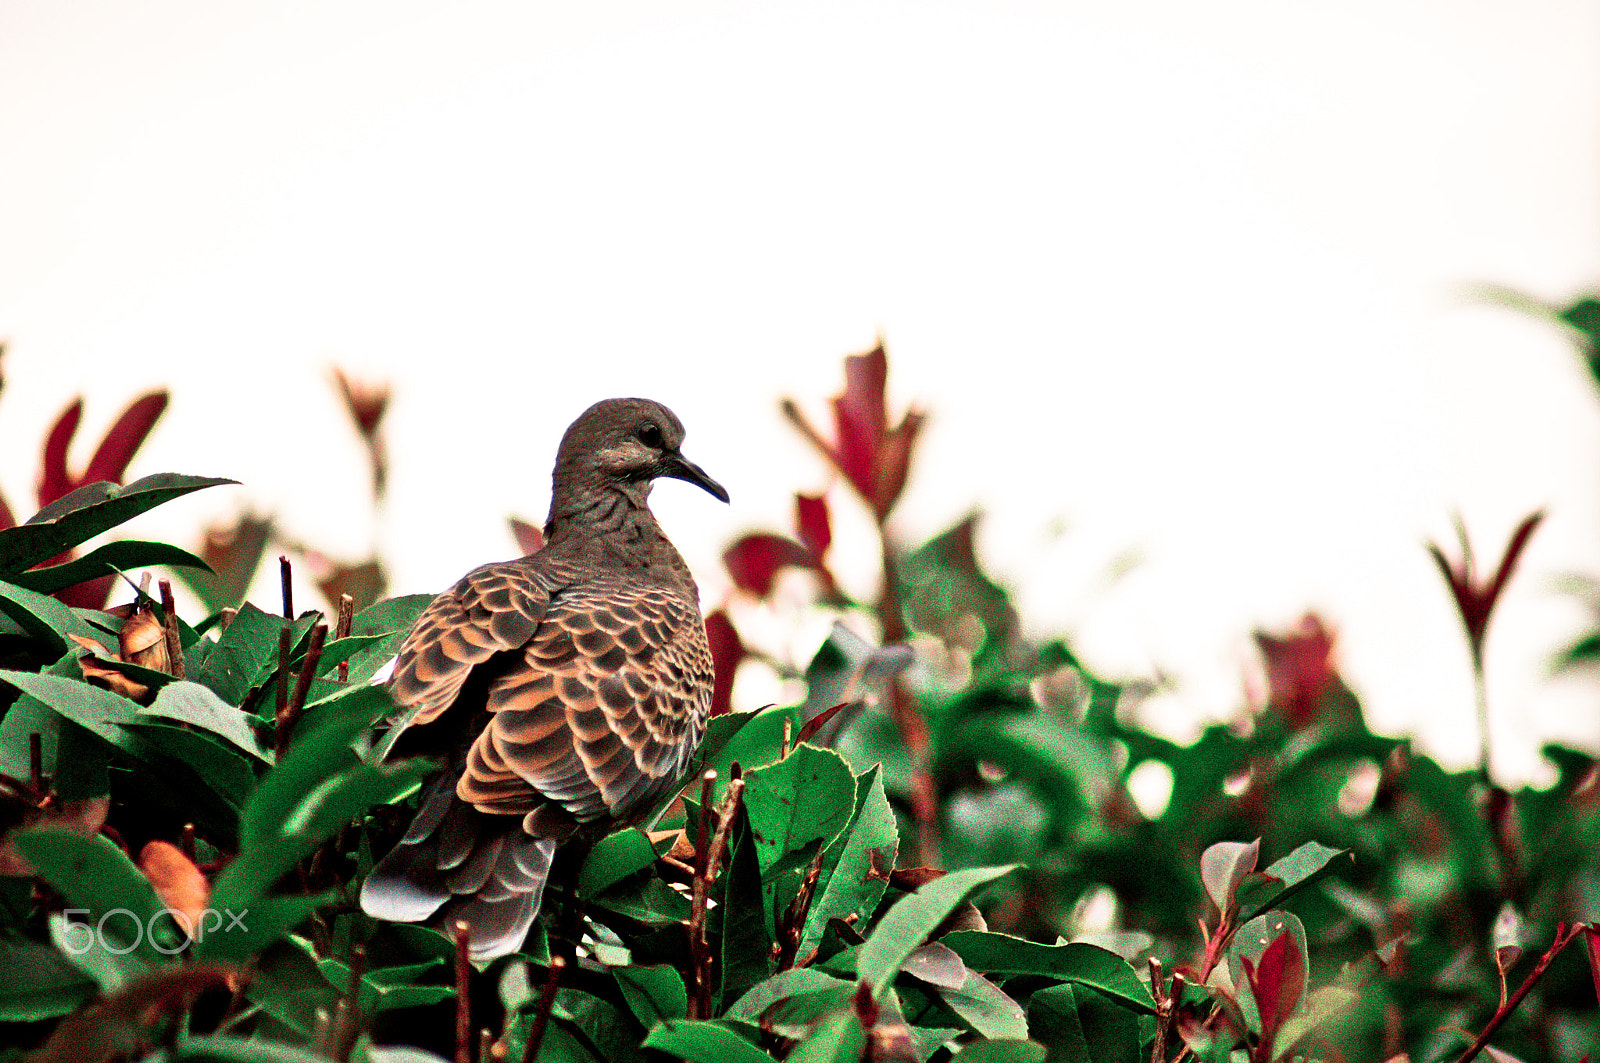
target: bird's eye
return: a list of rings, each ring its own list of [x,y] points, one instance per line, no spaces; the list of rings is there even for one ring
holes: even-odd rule
[[[661,448],[663,441],[661,429],[655,423],[647,423],[638,431],[638,439],[646,446],[652,448]]]

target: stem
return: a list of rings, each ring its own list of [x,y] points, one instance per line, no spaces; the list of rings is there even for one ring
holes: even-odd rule
[[[276,755],[280,758],[287,752],[294,727],[302,713],[327,634],[327,624],[319,623],[313,628],[292,697],[288,698],[277,715],[275,739]],[[280,648],[287,654],[288,630],[286,625],[280,639]],[[286,674],[279,685],[280,694],[286,687]]]
[[[1489,715],[1485,674],[1481,653],[1474,650],[1472,657],[1475,703],[1480,742],[1479,770],[1483,782],[1487,784],[1491,782],[1491,749]]]
[[[187,678],[171,580],[163,578],[159,582],[163,611],[163,632],[169,659],[170,674],[180,680]]]
[[[1468,1063],[1478,1055],[1492,1037],[1516,1009],[1526,995],[1544,974],[1554,958],[1584,930],[1586,924],[1576,924],[1570,928],[1563,924],[1558,924],[1555,940],[1540,958],[1528,976],[1507,1001],[1498,1008],[1488,1024],[1459,1059],[1456,1063]]]
[[[291,575],[291,563],[286,555],[280,555],[280,573],[281,581],[283,614],[286,619],[292,621],[294,617]]]
[[[456,919],[451,926],[455,949],[456,1020],[455,1025],[456,1040],[455,1063],[473,1063],[469,988],[471,968],[469,960],[468,947],[470,937],[468,924],[464,920]]]
[[[556,994],[567,962],[564,956],[551,955],[548,977],[540,996],[524,1048],[523,1063],[532,1063],[536,1058],[540,1047],[544,1038]]]
[[[692,975],[688,1005],[688,1017],[694,1019],[709,1018],[710,972],[711,956],[706,934],[706,914],[708,906],[710,882],[714,873],[710,867],[709,825],[712,791],[717,774],[713,768],[703,773],[695,837],[695,851],[691,895],[691,916],[688,929],[690,959]]]
[[[353,623],[354,601],[352,595],[342,594],[339,601],[337,621],[335,631],[335,639],[343,639],[349,637]],[[348,682],[348,659],[339,661],[338,670],[338,680],[342,683]]]

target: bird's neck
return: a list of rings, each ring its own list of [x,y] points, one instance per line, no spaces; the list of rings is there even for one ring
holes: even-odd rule
[[[687,566],[661,530],[647,504],[651,483],[619,483],[614,481],[603,485],[586,485],[554,495],[545,528],[546,550],[593,559],[609,565],[653,569],[660,568],[688,576]]]

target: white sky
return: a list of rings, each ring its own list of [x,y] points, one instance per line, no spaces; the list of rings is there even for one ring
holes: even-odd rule
[[[359,557],[375,534],[394,563],[395,592],[439,589],[473,564],[513,553],[503,516],[543,517],[552,447],[570,418],[594,399],[620,393],[662,398],[690,427],[688,452],[734,493],[730,509],[676,483],[657,491],[657,507],[715,603],[727,592],[716,555],[738,529],[787,525],[792,490],[823,487],[827,477],[775,412],[786,393],[823,418],[844,357],[886,337],[894,400],[931,410],[917,477],[897,517],[901,537],[918,540],[983,505],[985,559],[1012,584],[1036,633],[1067,632],[1108,673],[1175,677],[1167,708],[1198,720],[1238,705],[1252,627],[1281,628],[1314,608],[1340,627],[1343,665],[1380,728],[1414,728],[1452,765],[1475,755],[1467,656],[1449,601],[1420,544],[1449,538],[1457,509],[1489,561],[1527,510],[1550,508],[1488,641],[1498,770],[1509,779],[1535,775],[1541,737],[1600,744],[1593,682],[1548,677],[1548,659],[1590,619],[1556,578],[1600,571],[1600,400],[1557,330],[1474,300],[1471,287],[1488,281],[1559,302],[1600,281],[1600,8],[1588,2],[944,3],[136,3],[0,0],[0,336],[10,337],[0,409],[0,486],[26,511],[43,429],[75,392],[87,393],[89,437],[144,387],[170,386],[174,404],[134,470],[227,474],[247,483],[158,510],[133,530],[181,537],[247,503],[275,510],[303,538]],[[329,364],[394,382],[392,503],[376,530],[365,511],[364,467],[326,382]],[[840,502],[840,570],[862,594],[874,583],[859,518]],[[1128,550],[1142,563],[1113,583],[1110,566]]]

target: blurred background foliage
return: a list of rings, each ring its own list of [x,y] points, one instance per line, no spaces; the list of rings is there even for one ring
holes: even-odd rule
[[[1555,785],[1509,791],[1495,784],[1487,742],[1477,768],[1451,773],[1403,737],[1374,733],[1338,670],[1337,633],[1318,617],[1256,638],[1267,682],[1257,699],[1185,743],[1160,735],[1140,715],[1153,684],[1097,676],[1063,639],[1033,639],[975,549],[976,512],[925,543],[900,543],[892,521],[927,413],[888,409],[884,347],[845,360],[845,382],[821,427],[790,401],[780,411],[835,474],[837,490],[796,496],[792,528],[745,533],[722,556],[736,590],[707,615],[719,679],[701,770],[647,831],[619,831],[570,869],[521,955],[472,970],[446,932],[374,923],[353,902],[363,875],[404,827],[423,764],[380,764],[372,740],[392,706],[375,678],[429,594],[390,598],[380,557],[334,560],[280,537],[271,514],[244,514],[187,547],[104,536],[162,502],[226,481],[171,473],[120,483],[168,398],[137,398],[77,475],[65,463],[81,405],[69,405],[44,442],[37,515],[21,525],[0,502],[0,953],[0,1033],[11,1056],[90,1063],[110,1059],[349,1060],[647,1059],[1107,1060],[1583,1059],[1599,1040],[1600,771],[1590,752],[1548,745]],[[1430,547],[1459,608],[1480,692],[1477,728],[1487,734],[1481,651],[1496,603],[1539,519],[1533,514],[1481,575],[1464,529],[1459,550]],[[859,507],[876,530],[883,579],[871,600],[850,598],[829,569],[838,506]],[[384,386],[333,378],[370,460],[372,504],[385,504]],[[296,611],[286,559],[281,606],[245,602],[266,558],[281,551],[307,564],[328,608]],[[1574,333],[1600,382],[1600,300],[1544,309]],[[771,671],[797,696],[777,707],[734,703],[740,668]],[[179,618],[171,593],[117,578],[157,565],[187,584],[204,615]],[[833,623],[821,646],[765,637],[775,623],[799,630]],[[1600,633],[1564,653],[1569,666],[1600,658]],[[523,550],[538,548],[538,528],[512,520]]]

